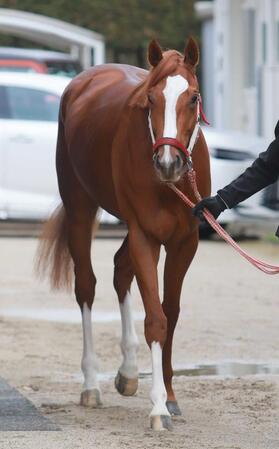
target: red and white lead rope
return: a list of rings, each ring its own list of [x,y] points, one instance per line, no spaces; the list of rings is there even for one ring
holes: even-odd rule
[[[270,275],[275,274],[279,274],[279,266],[273,265],[260,260],[251,256],[238,245],[232,238],[222,227],[215,219],[211,213],[206,209],[204,209],[203,215],[212,228],[243,257],[258,269],[263,272]],[[168,184],[169,186],[182,200],[185,203],[190,207],[193,208],[195,205],[190,199],[173,184]],[[196,182],[195,177],[195,173],[193,169],[188,172],[188,177],[191,185],[193,189],[195,195],[198,201],[200,201],[201,197],[198,191]]]

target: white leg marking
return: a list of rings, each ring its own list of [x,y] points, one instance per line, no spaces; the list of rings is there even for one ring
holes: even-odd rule
[[[163,137],[177,138],[177,120],[176,107],[179,96],[188,89],[189,85],[188,81],[180,75],[170,76],[167,78],[166,85],[163,91],[165,98],[165,103],[164,126]],[[163,163],[167,166],[169,166],[173,160],[170,153],[170,148],[167,144],[164,148],[164,152],[160,162]]]
[[[98,374],[98,364],[97,357],[94,351],[93,342],[92,332],[91,311],[85,302],[83,306],[82,316],[83,338],[83,352],[81,365],[82,371],[84,375],[84,383],[83,387],[84,391],[94,389],[94,388],[99,389],[99,384],[97,376]]]
[[[128,291],[122,304],[120,302],[120,309],[122,324],[122,338],[120,344],[123,356],[123,361],[121,365],[119,370],[121,374],[130,379],[138,378],[137,355],[137,351],[139,344],[132,315],[131,298],[130,292]]]
[[[150,416],[156,416],[165,415],[170,416],[170,415],[166,406],[167,395],[163,378],[162,359],[162,350],[159,342],[152,342],[151,346],[152,368],[152,387],[150,396],[153,404],[153,408],[151,412]]]

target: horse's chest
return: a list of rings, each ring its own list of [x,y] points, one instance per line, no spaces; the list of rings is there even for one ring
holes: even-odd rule
[[[163,244],[171,240],[176,240],[184,239],[188,235],[193,232],[196,227],[196,220],[189,214],[178,211],[174,209],[172,211],[162,208],[156,208],[144,211],[146,212],[138,215],[141,227],[145,230],[145,232],[151,235]]]

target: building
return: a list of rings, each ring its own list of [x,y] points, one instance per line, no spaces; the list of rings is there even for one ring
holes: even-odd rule
[[[12,9],[0,8],[0,33],[11,34],[9,35],[18,36],[49,47],[68,52],[80,61],[82,67],[85,69],[91,66],[104,63],[105,59],[105,48],[104,39],[102,35],[80,27],[55,19],[41,15]]]
[[[279,0],[216,0],[212,1],[200,1],[195,4],[197,14],[202,21],[202,54],[204,102],[207,113],[215,127],[225,129],[236,129],[258,134],[268,139],[272,138],[275,125],[279,117],[279,94],[277,90],[279,86]]]

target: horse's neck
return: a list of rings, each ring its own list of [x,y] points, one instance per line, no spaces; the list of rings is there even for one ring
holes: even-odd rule
[[[149,152],[152,156],[152,140],[148,123],[148,112],[146,109],[135,107],[130,110],[127,131],[129,143],[133,142],[138,145],[143,149],[141,151],[139,147],[139,152]]]

